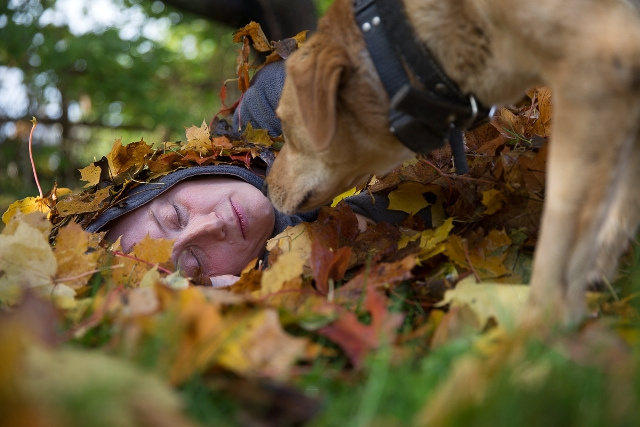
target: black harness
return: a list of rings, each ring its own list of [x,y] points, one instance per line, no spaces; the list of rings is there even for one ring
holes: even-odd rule
[[[424,45],[417,41],[414,32],[405,15],[402,4],[396,0],[353,0],[355,19],[364,37],[368,50],[381,80],[390,99],[390,131],[406,146],[416,153],[426,153],[443,146],[448,140],[451,146],[457,173],[462,174],[468,171],[463,140],[462,131],[479,125],[492,115],[493,111],[480,104],[473,95],[462,93],[456,84],[450,80],[433,58]],[[407,68],[418,86],[411,84]]]

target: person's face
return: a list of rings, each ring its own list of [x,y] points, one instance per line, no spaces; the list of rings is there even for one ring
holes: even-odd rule
[[[106,237],[113,242],[120,236],[123,250],[128,251],[148,234],[153,238],[174,239],[172,261],[188,276],[203,276],[238,275],[251,260],[261,255],[265,248],[266,240],[271,236],[276,218],[270,201],[254,186],[239,179],[220,177],[208,177],[182,181],[148,203],[114,221]]]

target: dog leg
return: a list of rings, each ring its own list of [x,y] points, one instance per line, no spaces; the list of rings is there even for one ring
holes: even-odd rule
[[[600,250],[595,267],[588,275],[589,284],[601,283],[603,279],[614,280],[619,258],[628,247],[629,240],[635,236],[640,222],[640,192],[638,186],[640,182],[640,138],[638,138],[633,146],[627,167],[623,171],[623,175],[617,192],[614,197],[613,201],[604,225],[599,234],[597,239]]]
[[[541,232],[536,250],[531,287],[530,311],[525,321],[536,320],[562,321],[566,324],[574,324],[583,318],[585,306],[585,289],[600,251],[598,244],[610,241],[610,248],[604,250],[620,251],[616,236],[601,242],[602,231],[608,227],[616,228],[616,210],[624,211],[623,204],[633,190],[624,188],[625,179],[633,179],[634,172],[628,172],[634,147],[640,108],[631,96],[592,94],[582,97],[574,95],[580,91],[570,90],[570,82],[554,92],[556,112],[547,173],[547,190]],[[579,83],[575,77],[572,83]]]

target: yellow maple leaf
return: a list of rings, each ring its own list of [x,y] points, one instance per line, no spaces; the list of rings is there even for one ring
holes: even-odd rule
[[[87,188],[94,185],[98,184],[100,180],[101,172],[101,167],[94,165],[96,164],[92,164],[79,170],[81,175],[81,180],[88,182],[82,187]]]
[[[496,212],[503,207],[507,199],[504,193],[500,191],[495,189],[484,191],[482,193],[482,204],[488,208],[482,213],[485,215],[490,215]]]
[[[285,379],[288,375],[292,366],[299,357],[303,355],[307,340],[303,338],[298,338],[288,335],[283,329],[278,318],[277,312],[273,309],[266,309],[258,312],[247,318],[244,314],[234,334],[232,328],[227,328],[233,338],[222,348],[221,353],[217,360],[219,364],[228,369],[241,375],[262,376],[279,379]]]
[[[514,327],[518,317],[523,310],[528,299],[530,286],[522,284],[501,284],[489,281],[476,283],[474,276],[470,276],[460,281],[454,289],[446,291],[443,299],[437,306],[441,306],[449,304],[453,307],[467,305],[477,317],[480,325],[485,325],[492,317],[500,325],[504,327]]]
[[[305,259],[301,257],[299,253],[295,252],[289,252],[280,255],[273,265],[263,272],[261,280],[261,289],[257,292],[257,296],[263,296],[280,291],[284,287],[286,283],[295,280],[301,280]]]
[[[63,283],[76,290],[86,285],[96,267],[97,261],[103,251],[95,250],[89,251],[91,240],[91,233],[86,232],[79,224],[72,222],[59,230],[54,251],[57,262],[57,268],[56,279],[59,283]]]
[[[49,196],[45,197],[27,197],[12,203],[2,216],[2,221],[6,224],[8,224],[11,218],[18,212],[27,215],[35,212],[39,212],[47,214],[47,217],[50,217],[51,206],[55,204],[57,199],[62,196],[69,194],[71,190],[67,188],[58,188],[56,186]]]
[[[148,235],[133,247],[133,249],[128,256],[118,256],[116,262],[122,267],[112,270],[112,278],[115,284],[127,284],[135,287],[139,286],[147,272],[156,265],[170,265],[171,256],[173,245],[173,240],[161,239],[153,239]],[[119,250],[119,242],[113,246]]]
[[[400,184],[397,189],[389,193],[389,205],[388,209],[402,211],[413,215],[430,205],[428,201],[424,198],[423,193],[429,191],[429,187],[421,183],[409,181]]]
[[[405,247],[411,242],[420,240],[420,247],[421,249],[418,257],[422,262],[442,252],[445,249],[443,243],[449,238],[449,234],[453,228],[453,218],[448,218],[438,227],[434,229],[427,229],[422,232],[411,235],[403,234],[398,243],[398,249],[401,249]]]
[[[42,295],[59,295],[72,298],[75,296],[75,292],[64,285],[58,285],[53,281],[57,268],[57,262],[48,240],[48,236],[51,225],[43,215],[33,214],[26,216],[18,214],[5,228],[0,236],[0,301],[11,304],[16,303],[20,298],[24,290],[31,288]]]
[[[299,257],[303,259],[308,259],[311,251],[311,243],[308,230],[308,224],[302,223],[292,227],[288,227],[282,232],[267,241],[266,248],[269,251],[273,251],[276,247],[284,253],[289,252],[294,252],[298,253]]]
[[[47,203],[46,199],[39,197],[26,197],[26,198],[13,202],[5,212],[2,217],[2,221],[7,225],[9,221],[18,211],[24,214],[28,214],[36,212],[39,212],[47,214],[50,212],[50,208]]]
[[[354,187],[342,193],[334,198],[331,204],[332,207],[334,207],[341,201],[346,198],[354,195],[358,193],[359,192],[357,187]]]

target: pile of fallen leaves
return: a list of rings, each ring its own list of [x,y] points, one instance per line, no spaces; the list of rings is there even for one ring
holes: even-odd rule
[[[411,215],[400,225],[378,223],[360,233],[354,213],[342,202],[322,209],[317,220],[290,228],[268,241],[269,267],[262,271],[248,266],[237,283],[226,291],[195,285],[175,271],[170,259],[171,242],[145,239],[125,255],[117,245],[103,241],[103,233],[88,233],[81,228],[106,209],[119,202],[128,189],[179,168],[224,163],[250,168],[263,166],[261,156],[277,150],[282,141],[250,128],[239,136],[222,120],[187,129],[186,141],[152,147],[142,140],[125,145],[117,140],[110,154],[80,171],[86,184],[83,192],[68,195],[56,188],[47,195],[15,203],[3,217],[7,223],[0,238],[0,425],[179,425],[224,423],[286,425],[316,420],[320,425],[337,401],[324,381],[333,381],[350,388],[343,396],[369,402],[356,412],[360,424],[406,421],[407,415],[420,424],[439,425],[487,405],[500,380],[516,393],[542,393],[558,372],[585,365],[603,378],[601,387],[622,403],[600,407],[604,419],[620,426],[637,415],[638,392],[632,385],[637,363],[629,349],[637,340],[635,306],[615,293],[593,296],[591,312],[601,318],[572,333],[536,338],[510,330],[527,296],[531,261],[542,209],[545,164],[551,117],[551,93],[539,87],[519,105],[499,111],[492,121],[465,135],[470,172],[462,177],[455,174],[448,149],[413,159],[384,177],[374,177],[359,191],[388,194],[391,208],[413,214],[429,206],[434,223],[425,225]],[[406,376],[403,392],[430,384],[430,391],[420,394],[413,413],[401,416],[392,411],[393,398],[384,399],[385,373],[397,368],[414,370],[416,378],[431,378],[419,385]],[[246,76],[246,33],[239,76]],[[461,339],[466,343],[463,350],[451,350]],[[248,27],[254,39],[260,37],[255,27]],[[448,350],[445,365],[436,364]]]

